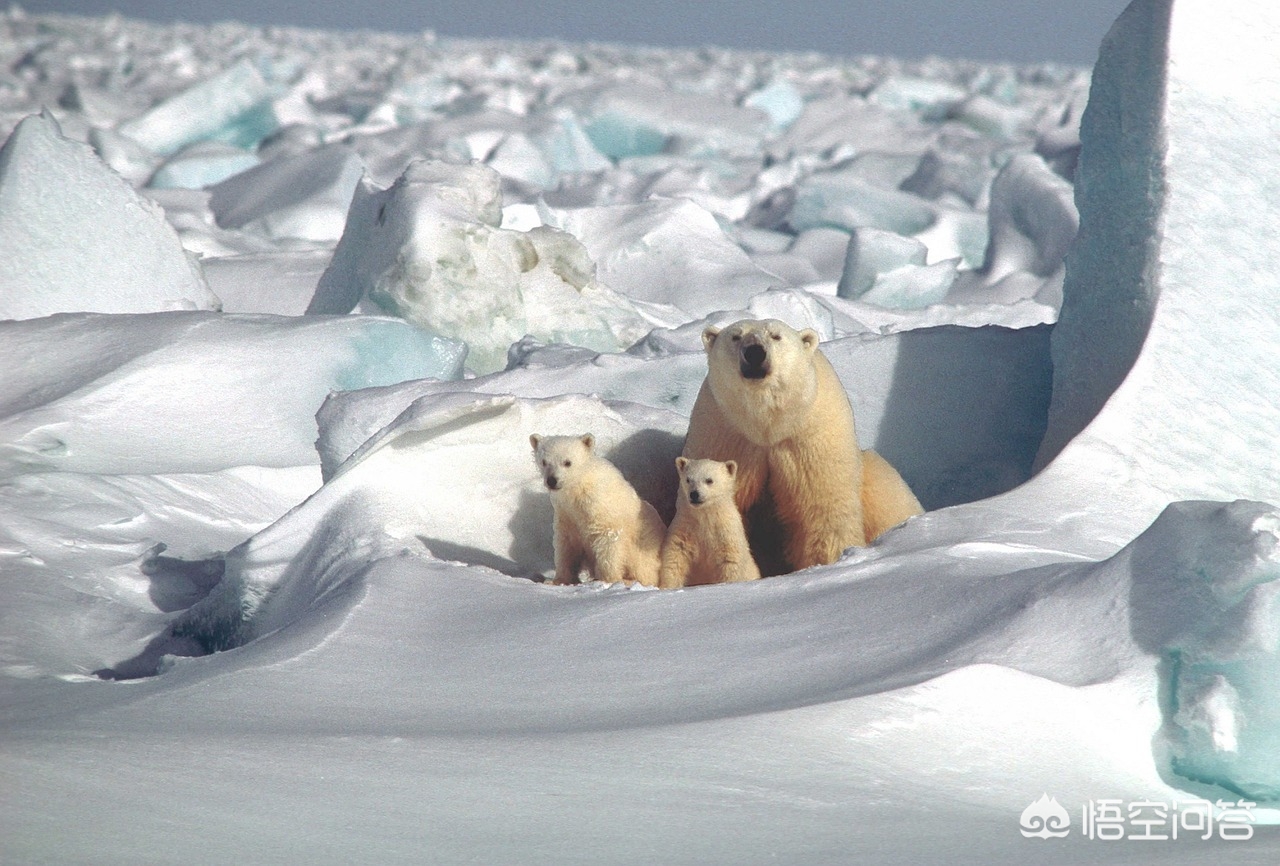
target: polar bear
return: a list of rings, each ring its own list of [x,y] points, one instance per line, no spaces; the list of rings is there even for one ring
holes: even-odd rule
[[[662,549],[659,584],[660,588],[678,588],[691,585],[748,581],[761,578],[761,574],[750,551],[743,522],[734,499],[737,465],[734,461],[690,460],[682,456],[675,461],[680,478],[680,493],[675,517],[667,533]]]
[[[702,332],[709,370],[694,405],[683,456],[737,462],[736,502],[747,523],[752,550],[766,575],[834,562],[847,547],[861,546],[923,509],[897,471],[876,452],[859,450],[851,403],[832,366],[819,349],[819,335],[809,328],[798,332],[779,320],[742,320],[724,328],[708,327]]]
[[[591,579],[609,583],[621,581],[657,586],[661,551],[666,526],[652,505],[642,499],[613,464],[594,453],[594,436],[542,436],[535,434],[529,436],[535,459],[550,494],[554,512],[553,527],[556,584],[576,584],[584,564]]]

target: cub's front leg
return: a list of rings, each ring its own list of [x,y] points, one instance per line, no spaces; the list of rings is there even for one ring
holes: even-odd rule
[[[585,549],[575,527],[557,514],[553,520],[555,571],[554,584],[559,585],[577,584],[585,557]]]

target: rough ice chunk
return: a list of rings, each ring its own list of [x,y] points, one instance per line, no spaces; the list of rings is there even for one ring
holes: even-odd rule
[[[109,129],[94,128],[89,131],[88,142],[104,162],[133,185],[141,187],[151,178],[160,162],[160,158],[128,137]]]
[[[321,280],[309,312],[347,312],[363,299],[364,308],[392,313],[427,329],[468,343],[470,369],[489,373],[505,366],[507,348],[527,334],[548,342],[566,342],[602,351],[618,351],[638,339],[653,326],[628,300],[595,281],[595,265],[581,243],[567,233],[543,226],[524,233],[503,229],[499,174],[479,164],[461,166],[435,162],[416,162],[386,191],[362,182],[353,200],[343,235],[330,266]]]
[[[843,271],[839,281],[837,293],[839,297],[857,298],[871,290],[879,276],[910,266],[922,267],[926,264],[927,248],[921,241],[890,231],[868,227],[854,229],[848,239]]]
[[[818,172],[797,184],[795,201],[785,219],[794,231],[801,231],[821,226],[834,227],[849,231],[866,226],[892,231],[904,235],[913,235],[928,229],[936,219],[935,207],[929,202],[909,193],[877,187],[851,172]]]
[[[787,251],[809,262],[823,280],[838,280],[842,274],[850,238],[850,234],[843,230],[823,227],[811,229],[796,236]]]
[[[1135,558],[1134,633],[1141,644],[1164,655],[1162,674],[1168,699],[1166,733],[1173,771],[1192,780],[1220,785],[1253,800],[1280,801],[1280,698],[1275,687],[1280,680],[1280,513],[1272,506],[1246,500],[1233,503],[1183,502],[1170,505],[1146,534],[1150,542]]]
[[[989,210],[990,238],[983,270],[987,281],[994,283],[1016,271],[1022,271],[1041,277],[1051,276],[1061,267],[1065,256],[1079,229],[1079,219],[1072,186],[1048,166],[1041,157],[1033,154],[1021,154],[1010,159],[997,175],[992,184]]]
[[[165,160],[150,178],[148,185],[155,188],[178,188],[199,189],[217,184],[231,177],[258,165],[260,161],[256,155],[240,148],[214,141],[202,141],[184,148]]]
[[[1137,0],[1121,15],[1103,43],[1082,125],[1083,148],[1076,176],[1082,231],[1068,258],[1062,314],[1053,334],[1054,372],[1053,406],[1041,460],[1093,473],[1121,471],[1133,521],[1146,519],[1165,502],[1184,499],[1276,500],[1280,487],[1275,432],[1280,429],[1279,305],[1275,303],[1276,262],[1280,260],[1280,233],[1259,230],[1259,226],[1280,224],[1280,192],[1275,175],[1258,167],[1280,162],[1273,106],[1280,101],[1280,82],[1274,69],[1274,34],[1280,31],[1280,5],[1175,3]],[[1205,145],[1205,130],[1213,130],[1211,147]]]
[[[525,133],[512,133],[504,138],[488,157],[486,163],[505,178],[509,178],[534,187],[545,189],[553,186],[557,178],[557,174],[541,151]]]
[[[768,115],[773,126],[777,129],[786,129],[800,116],[804,108],[804,99],[798,90],[784,78],[776,78],[767,85],[749,94],[744,101],[743,105],[763,111]]]
[[[544,209],[543,220],[579,238],[597,265],[599,280],[632,300],[678,308],[688,314],[681,319],[702,317],[715,310],[741,309],[753,295],[774,285],[778,280],[755,265],[744,251],[726,235],[710,211],[686,199],[655,199],[643,203],[572,209]]]
[[[552,113],[550,120],[535,136],[534,142],[550,168],[555,172],[572,173],[602,171],[612,167],[611,161],[598,147],[594,139],[583,126],[575,113],[566,107],[561,107]],[[603,136],[607,133],[603,126],[596,130],[596,134]],[[619,144],[615,149],[627,150],[627,145]]]
[[[346,146],[332,145],[295,156],[280,156],[213,186],[209,203],[219,225],[224,228],[253,230],[274,238],[298,238],[320,241],[336,241],[342,235],[353,194],[362,174],[363,166],[357,154]]]
[[[418,377],[460,378],[464,346],[430,336],[399,320],[364,316],[286,318],[186,312],[127,316],[71,315],[0,324],[0,364],[7,373],[0,381],[0,474],[51,470],[102,473],[144,473],[204,472],[244,465],[287,467],[316,463],[314,414],[331,391],[387,385]]]
[[[848,242],[843,270],[837,288],[837,296],[892,309],[906,310],[921,309],[943,301],[956,280],[959,257],[927,265],[928,248],[919,240],[872,228],[862,228],[854,231]]]
[[[807,102],[801,115],[777,141],[768,146],[768,153],[776,158],[783,159],[796,154],[830,152],[839,148],[849,148],[855,153],[871,151],[882,153],[920,154],[936,136],[936,132],[923,124],[904,119],[900,113],[857,97],[836,96]]]
[[[270,101],[277,95],[277,88],[267,81],[251,61],[242,59],[224,71],[160,103],[141,116],[122,124],[117,130],[156,154],[167,155],[197,141],[215,139],[246,148],[255,146],[278,126]]]
[[[729,105],[713,97],[636,84],[610,87],[596,94],[585,111],[587,133],[600,153],[615,159],[656,154],[673,147],[681,152],[754,154],[768,125],[768,117],[763,111]]]
[[[867,96],[869,101],[889,109],[914,112],[929,121],[940,121],[946,117],[950,109],[962,102],[968,94],[964,89],[944,81],[900,75],[890,75]]]
[[[962,152],[931,148],[920,157],[914,171],[900,183],[900,189],[931,200],[936,200],[947,194],[955,195],[972,206],[985,208],[988,203],[988,191],[995,174],[984,162]]]
[[[144,198],[104,164],[88,146],[63,137],[56,122],[48,114],[24,118],[0,150],[0,319],[26,319],[73,311],[114,312],[145,312],[172,309],[216,308],[218,301],[208,288],[197,262],[183,250],[177,235],[156,204]]]

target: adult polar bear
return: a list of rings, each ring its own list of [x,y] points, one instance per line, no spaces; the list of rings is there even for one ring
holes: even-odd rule
[[[773,574],[836,561],[847,547],[862,546],[923,509],[897,471],[877,453],[859,449],[851,403],[833,367],[818,348],[819,335],[811,329],[797,331],[779,320],[743,320],[723,328],[709,327],[702,333],[709,371],[694,405],[683,453],[687,458],[737,462],[736,503],[747,524],[752,549],[764,574]]]

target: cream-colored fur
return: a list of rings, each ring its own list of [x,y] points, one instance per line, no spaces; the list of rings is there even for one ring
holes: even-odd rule
[[[535,434],[530,437],[535,459],[550,494],[554,512],[553,525],[556,584],[576,584],[584,566],[591,579],[609,583],[621,581],[657,586],[665,525],[653,506],[642,500],[614,464],[594,453],[594,440],[590,433],[580,436],[540,436]]]
[[[734,461],[694,460],[680,457],[675,460],[680,479],[680,493],[675,517],[663,543],[659,587],[670,588],[715,583],[736,582],[759,579],[761,575],[750,550],[743,522],[734,500],[737,465]]]
[[[737,461],[736,502],[746,520],[756,559],[767,574],[834,562],[847,547],[860,546],[923,509],[899,474],[878,453],[859,450],[851,403],[832,366],[818,348],[819,334],[809,329],[797,332],[783,322],[772,320],[743,320],[722,329],[707,327],[702,336],[708,359],[708,373],[697,398],[683,452],[685,457]]]

